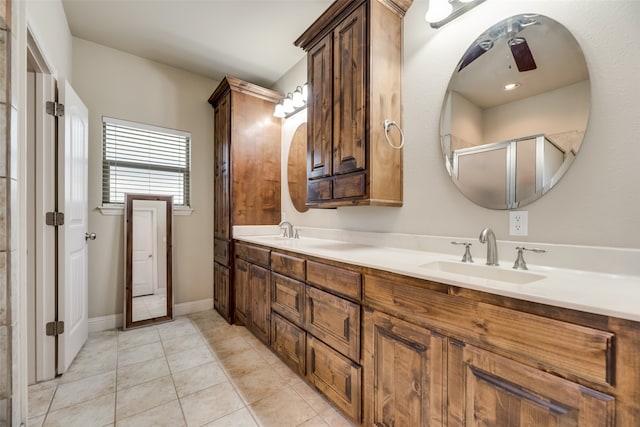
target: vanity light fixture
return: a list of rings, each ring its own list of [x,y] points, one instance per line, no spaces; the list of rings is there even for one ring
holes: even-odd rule
[[[273,115],[274,116],[278,118],[284,118],[286,114],[285,115],[283,101],[281,101],[276,104],[275,109]]]
[[[486,0],[429,0],[429,6],[425,18],[432,28],[439,28],[449,22]]]
[[[429,0],[429,7],[426,13],[425,18],[426,21],[431,23],[440,21],[448,17],[453,11],[453,7],[451,3],[447,0]]]
[[[516,82],[512,82],[514,83],[509,83],[504,85],[504,90],[508,91],[513,90],[519,87],[520,87],[520,83]]]
[[[286,97],[284,98],[283,103],[283,107],[285,114],[289,114],[293,112],[295,108],[293,104],[293,98],[291,93],[288,93]]]
[[[301,86],[297,86],[294,92],[293,93],[292,100],[293,98],[293,104],[294,108],[298,108],[304,106],[306,102],[307,101],[303,99],[303,94]]]
[[[306,108],[308,91],[308,86],[306,82],[303,86],[297,86],[293,93],[289,92],[280,102],[276,104],[273,115],[279,118],[287,118],[301,110]]]

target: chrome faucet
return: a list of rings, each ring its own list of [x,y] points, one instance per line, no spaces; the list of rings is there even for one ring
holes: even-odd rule
[[[487,243],[487,251],[486,264],[492,266],[499,266],[498,257],[497,245],[496,242],[495,235],[492,229],[488,228],[484,228],[480,234],[479,239],[480,243]]]
[[[290,222],[286,221],[282,221],[279,225],[279,228],[284,230],[284,234],[283,237],[288,238],[294,238],[293,226]]]

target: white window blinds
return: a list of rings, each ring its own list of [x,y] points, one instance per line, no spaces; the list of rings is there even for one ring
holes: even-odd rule
[[[103,204],[113,204],[124,203],[124,193],[171,195],[174,197],[174,206],[190,206],[190,133],[106,117],[103,117],[103,147],[102,200]]]

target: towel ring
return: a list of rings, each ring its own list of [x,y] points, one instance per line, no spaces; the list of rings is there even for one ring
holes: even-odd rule
[[[405,140],[404,135],[402,130],[396,122],[391,120],[385,120],[383,124],[384,129],[385,133],[385,137],[389,145],[394,149],[399,149],[403,148]],[[389,137],[389,130],[391,126],[395,126],[399,131],[401,136],[401,143],[397,146],[392,143]]]

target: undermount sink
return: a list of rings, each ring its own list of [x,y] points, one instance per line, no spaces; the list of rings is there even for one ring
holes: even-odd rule
[[[436,261],[419,266],[421,267],[435,271],[448,273],[504,282],[515,284],[526,284],[538,281],[544,279],[546,276],[539,274],[524,271],[503,269],[493,266],[471,264],[459,262],[443,261]]]

